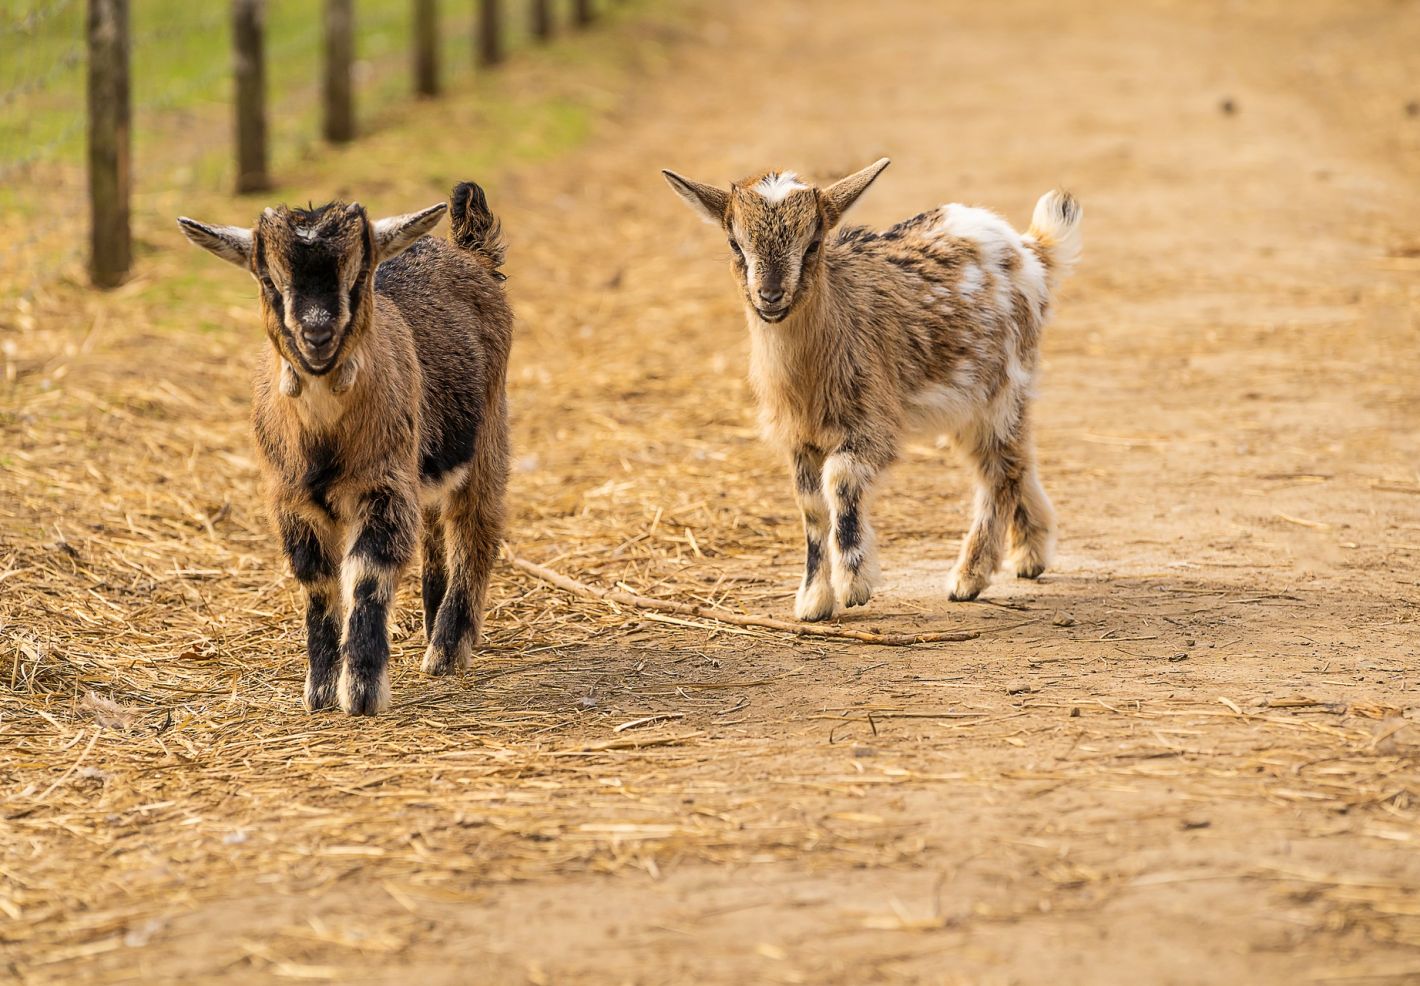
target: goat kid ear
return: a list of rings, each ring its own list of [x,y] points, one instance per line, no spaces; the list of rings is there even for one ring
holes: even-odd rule
[[[378,261],[383,262],[408,249],[417,239],[437,226],[447,208],[447,203],[441,202],[433,206],[417,212],[376,220],[373,225]]]
[[[253,233],[250,229],[234,226],[204,224],[186,217],[179,217],[177,221],[183,233],[189,241],[226,261],[249,270],[253,243]]]
[[[689,179],[667,170],[661,172],[671,187],[704,221],[718,226],[723,224],[729,204],[729,193],[724,190]]]
[[[881,158],[870,166],[833,184],[824,191],[829,214],[830,225],[838,221],[890,163],[890,158]]]

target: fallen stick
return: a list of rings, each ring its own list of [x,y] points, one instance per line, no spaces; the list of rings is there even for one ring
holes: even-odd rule
[[[764,628],[802,636],[849,640],[885,646],[908,646],[926,643],[967,641],[980,637],[977,631],[960,631],[917,633],[881,633],[785,621],[763,616],[740,614],[718,608],[646,597],[623,591],[599,588],[561,574],[549,568],[515,556],[509,550],[508,559],[513,566],[545,582],[579,597],[607,601],[635,608],[689,616],[726,624]]]

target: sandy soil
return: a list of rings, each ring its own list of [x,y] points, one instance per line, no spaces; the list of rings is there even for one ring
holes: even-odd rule
[[[798,567],[798,523],[781,465],[757,442],[744,372],[746,339],[720,237],[687,214],[657,176],[660,166],[718,182],[776,164],[828,179],[890,154],[895,163],[857,208],[856,221],[881,225],[947,200],[988,205],[1023,224],[1037,195],[1062,183],[1087,207],[1086,258],[1049,331],[1038,422],[1044,477],[1062,518],[1058,563],[1038,584],[1000,577],[977,604],[948,604],[941,588],[967,517],[966,473],[928,436],[913,446],[877,507],[886,584],[854,626],[980,630],[976,641],[903,649],[812,642],[656,620],[566,598],[505,568],[490,651],[476,683],[422,680],[413,595],[405,596],[393,712],[375,725],[301,714],[296,599],[263,529],[241,412],[252,336],[246,289],[166,242],[157,261],[202,287],[172,311],[120,295],[85,303],[86,320],[54,331],[75,344],[92,319],[144,318],[142,331],[72,348],[57,388],[23,365],[6,428],[17,456],[4,547],[12,673],[4,711],[7,850],[0,868],[4,963],[24,982],[321,980],[444,983],[1420,983],[1420,772],[1415,623],[1420,549],[1420,115],[1420,7],[1413,2],[953,4],[729,0],[644,27],[657,56],[627,56],[593,137],[574,154],[489,181],[506,221],[520,334],[512,382],[519,448],[512,541],[520,554],[601,583],[785,616]],[[453,142],[466,106],[452,100],[441,137],[427,111],[308,174],[311,187],[368,189],[397,208],[434,176],[376,174],[376,164],[414,139]],[[158,534],[115,546],[99,528],[135,488],[153,491],[127,523]],[[78,698],[93,689],[126,706],[108,730]],[[55,450],[46,428],[89,435],[85,457]],[[184,329],[184,318],[234,327],[216,335]]]

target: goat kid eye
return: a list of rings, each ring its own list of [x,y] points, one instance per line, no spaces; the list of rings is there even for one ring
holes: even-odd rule
[[[743,257],[743,250],[734,239],[729,240],[729,245],[734,254],[737,256]]]
[[[805,252],[805,257],[812,257],[817,253],[821,245],[821,241],[815,241],[810,243]]]

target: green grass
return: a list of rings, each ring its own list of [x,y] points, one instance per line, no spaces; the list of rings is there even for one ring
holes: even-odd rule
[[[85,65],[83,0],[0,0],[0,176],[25,163],[40,171],[46,163],[79,166],[84,144]],[[136,155],[158,135],[180,132],[192,117],[225,113],[230,91],[231,41],[227,0],[137,0],[132,4],[131,71]],[[321,4],[316,0],[275,0],[266,4],[266,52],[268,93],[275,156],[298,154],[314,142],[321,53]],[[357,112],[368,121],[410,95],[411,4],[406,0],[357,0]],[[441,66],[446,82],[470,71],[473,59],[473,0],[446,1],[441,8]],[[522,0],[505,0],[505,45],[513,52],[529,42]],[[157,169],[201,170],[202,146],[173,154],[152,161]]]
[[[32,290],[38,284],[73,276],[85,248],[84,87],[83,0],[0,0],[0,227],[24,230],[22,237],[0,245],[0,289]],[[132,0],[133,202],[136,265],[140,268],[169,232],[150,221],[228,193],[233,182],[229,0]],[[441,77],[450,97],[471,96],[478,110],[445,149],[421,148],[421,164],[429,174],[485,174],[514,160],[536,160],[558,155],[587,137],[603,97],[594,87],[544,86],[552,78],[575,79],[615,49],[595,40],[619,37],[618,25],[640,17],[648,4],[603,2],[603,24],[583,38],[569,28],[570,0],[557,2],[558,42],[532,55],[526,0],[504,0],[503,25],[508,71],[487,71],[474,67],[474,0],[442,0],[441,11]],[[412,96],[410,0],[355,0],[357,44],[356,107],[360,139],[349,148],[326,148],[319,138],[321,0],[266,0],[266,56],[271,168],[278,185],[270,197],[304,200],[315,160],[340,161],[351,182],[379,182],[372,165],[404,171],[411,166],[408,143],[377,148],[377,136],[415,119],[429,132],[445,126],[438,113],[449,101],[422,104]],[[662,12],[676,4],[658,0]]]

